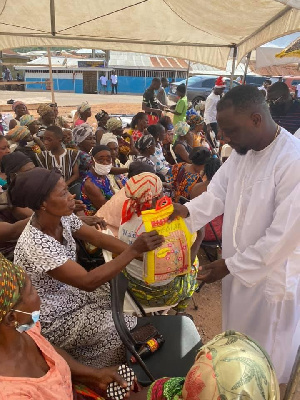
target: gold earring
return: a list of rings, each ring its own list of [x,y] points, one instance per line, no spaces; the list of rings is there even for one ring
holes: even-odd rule
[[[45,207],[41,207],[41,208],[44,212],[46,209]]]
[[[15,328],[19,327],[18,326],[18,322],[16,320],[14,324]]]

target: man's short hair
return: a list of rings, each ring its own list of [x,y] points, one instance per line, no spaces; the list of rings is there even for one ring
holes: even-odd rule
[[[157,83],[161,83],[161,82],[160,78],[156,77],[155,76],[152,80],[152,83],[156,82]]]
[[[268,92],[275,92],[279,95],[283,96],[284,97],[288,97],[290,96],[290,92],[289,88],[286,83],[278,81],[273,84],[268,88]]]
[[[264,83],[271,85],[272,85],[272,81],[269,79],[265,79]]]
[[[54,133],[55,136],[60,139],[63,139],[63,132],[61,128],[61,127],[54,125],[50,125],[52,126],[47,127],[45,131],[48,131]]]
[[[265,110],[268,110],[268,106],[265,100],[265,97],[263,92],[254,86],[250,85],[241,85],[233,88],[226,93],[217,104],[217,111],[219,112],[230,107],[234,107],[237,111],[244,112],[251,107],[258,106]]]
[[[162,84],[164,82],[165,83],[169,83],[168,79],[164,77],[162,77],[161,80]]]

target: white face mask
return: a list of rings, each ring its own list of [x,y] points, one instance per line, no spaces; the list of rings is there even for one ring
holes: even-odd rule
[[[107,165],[104,165],[96,162],[94,158],[94,160],[95,164],[94,169],[96,173],[96,174],[101,175],[108,175],[111,170],[112,166],[112,163]]]

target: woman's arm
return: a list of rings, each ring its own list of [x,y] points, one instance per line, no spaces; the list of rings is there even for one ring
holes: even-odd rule
[[[139,153],[139,152],[135,146],[135,143],[132,136],[130,134],[126,133],[124,133],[123,136],[125,138],[129,138],[130,142],[130,150],[129,154],[132,155],[138,155]]]
[[[100,209],[106,202],[107,200],[104,196],[101,190],[89,179],[88,178],[84,184],[83,189],[85,193],[96,209]]]
[[[116,175],[128,173],[129,169],[125,167],[112,167],[111,171],[110,172],[111,174]]]
[[[95,290],[113,278],[121,272],[134,258],[138,257],[141,253],[153,250],[161,245],[164,239],[154,231],[148,233],[144,233],[138,237],[134,243],[125,250],[121,254],[111,261],[88,272],[79,264],[71,260],[69,260],[62,265],[54,269],[47,272],[49,276],[59,281],[84,291],[91,292]],[[111,242],[114,238],[112,236],[106,235]]]
[[[73,167],[72,170],[72,175],[66,182],[67,186],[69,186],[74,182],[78,180],[80,176],[79,171],[79,164],[76,162]]]
[[[93,227],[83,224],[80,229],[76,231],[73,235],[76,239],[78,239],[89,242],[96,247],[107,250],[115,254],[120,254],[129,247],[128,245],[122,241],[118,239],[113,236],[105,234],[98,230]]]
[[[182,144],[178,143],[173,149],[176,155],[177,154],[178,154],[184,162],[191,164],[191,160],[189,159],[189,155],[185,148]]]
[[[86,384],[92,384],[97,387],[104,391],[103,396],[106,390],[109,383],[113,382],[117,382],[120,386],[126,388],[128,383],[117,373],[118,366],[111,367],[98,369],[83,365],[70,356],[67,352],[60,348],[53,346],[57,352],[67,363],[71,371],[72,379],[73,381]]]
[[[13,129],[16,125],[17,127],[17,121],[15,119],[11,119],[9,123],[9,130]]]
[[[12,224],[4,222],[0,222],[0,242],[3,242],[17,240],[23,231],[29,220],[29,218],[19,221],[16,222]]]

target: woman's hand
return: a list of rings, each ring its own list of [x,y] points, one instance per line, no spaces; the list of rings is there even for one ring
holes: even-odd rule
[[[145,232],[140,235],[131,246],[132,250],[136,251],[137,255],[145,252],[151,251],[161,246],[164,241],[164,237],[160,235],[155,231],[151,231],[153,232]]]
[[[91,216],[81,216],[80,218],[83,222],[89,226],[93,226],[97,228],[99,230],[103,230],[107,229],[107,225],[103,217]]]

